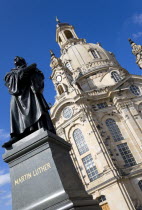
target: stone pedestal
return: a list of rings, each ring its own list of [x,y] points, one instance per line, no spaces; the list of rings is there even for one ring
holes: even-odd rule
[[[12,147],[7,150],[3,156],[4,161],[8,163],[10,168],[10,172],[12,188],[12,200],[13,210],[60,210],[70,209],[81,210],[100,210],[100,208],[96,201],[92,200],[92,197],[85,192],[84,187],[74,167],[71,159],[69,153],[70,145],[61,138],[51,133],[51,132],[41,129],[15,143]]]

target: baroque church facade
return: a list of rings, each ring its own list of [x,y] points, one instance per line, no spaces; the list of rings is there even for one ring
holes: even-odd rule
[[[58,59],[51,50],[51,63],[52,73],[51,78],[54,84],[56,91],[56,98],[55,103],[51,109],[51,117],[55,126],[58,135],[71,144],[72,148],[70,153],[75,167],[85,187],[86,191],[99,201],[99,203],[103,210],[138,210],[142,209],[142,118],[142,77],[137,75],[132,75],[118,63],[113,53],[106,51],[99,43],[95,44],[86,43],[85,39],[78,38],[76,34],[73,26],[67,23],[58,22],[56,29],[56,40],[61,49],[61,55]]]

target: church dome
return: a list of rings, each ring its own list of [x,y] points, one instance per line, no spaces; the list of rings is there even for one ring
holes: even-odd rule
[[[114,55],[114,54],[106,50],[98,43],[95,44],[91,43],[86,43],[86,40],[78,37],[74,30],[74,26],[64,23],[61,24],[58,20],[58,24],[56,30],[56,40],[59,45],[61,49],[61,54],[60,59],[64,67],[69,70],[72,75],[72,80],[84,91],[88,91],[98,89],[98,90],[104,88],[116,85],[120,81],[125,78],[125,74],[128,72],[122,68],[119,64]],[[108,83],[109,80],[109,85]]]
[[[62,58],[61,59],[65,66],[67,64],[65,63],[70,63],[72,70],[75,70],[79,68],[83,70],[81,71],[87,71],[87,69],[94,67],[94,69],[111,66],[119,66],[119,65],[114,56],[113,53],[109,52],[102,48],[100,44],[98,43],[99,44],[82,43],[82,41],[80,41],[81,43],[76,42],[78,43],[69,46],[69,45],[64,49],[62,54],[60,58]]]

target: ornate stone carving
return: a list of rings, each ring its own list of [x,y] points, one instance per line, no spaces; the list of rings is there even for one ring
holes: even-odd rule
[[[123,101],[125,102],[120,101],[122,102],[118,102],[116,103],[116,107],[118,110],[119,111],[123,110],[121,109],[125,109],[128,110],[126,109],[134,106],[133,102],[129,101]]]
[[[98,95],[105,94],[109,91],[108,87],[103,87],[105,88],[99,88],[101,89],[94,90],[91,92],[85,93],[89,96],[94,96]]]
[[[59,136],[63,136],[64,134],[64,129],[60,128],[61,129],[57,130],[57,133]]]
[[[65,51],[69,49],[68,48],[72,46],[77,44],[77,43],[81,44],[85,44],[87,42],[85,41],[87,40],[83,39],[74,38],[72,39],[67,40],[65,44],[61,46],[63,47],[62,48],[61,53],[64,54],[67,52]]]
[[[99,68],[111,66],[116,66],[116,65],[113,61],[105,60],[100,60],[102,61],[97,61],[89,62],[88,64],[84,65],[80,68],[81,72],[83,75],[94,70],[95,67],[95,69]]]
[[[136,56],[136,62],[140,69],[142,69],[142,46],[140,45],[136,45],[138,44],[134,43],[130,38],[129,41],[131,45],[132,49],[132,53]]]
[[[85,114],[81,113],[80,116],[80,120],[81,122],[85,122],[87,117]]]
[[[61,59],[56,57],[52,50],[50,50],[51,60],[50,66],[53,70],[54,69],[59,66],[62,67],[63,65]]]

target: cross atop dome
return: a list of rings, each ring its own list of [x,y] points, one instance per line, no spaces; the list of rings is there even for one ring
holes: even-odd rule
[[[60,23],[60,21],[56,15],[56,22],[59,23]]]

